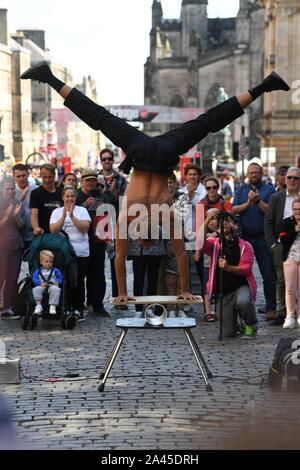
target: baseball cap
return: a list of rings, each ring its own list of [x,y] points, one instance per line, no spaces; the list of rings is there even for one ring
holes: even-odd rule
[[[98,173],[96,171],[92,170],[85,170],[87,171],[83,171],[81,178],[81,180],[94,179],[96,179],[96,181],[98,177]]]

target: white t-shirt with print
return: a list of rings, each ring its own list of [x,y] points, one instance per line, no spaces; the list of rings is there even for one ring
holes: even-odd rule
[[[80,257],[89,257],[89,244],[88,233],[81,233],[72,221],[68,212],[67,212],[64,223],[62,229],[68,234],[70,242],[74,249],[77,256]],[[84,221],[92,221],[86,208],[79,206],[75,206],[73,214],[77,220]],[[50,225],[57,222],[62,216],[63,212],[63,207],[54,209],[51,215],[50,221]]]

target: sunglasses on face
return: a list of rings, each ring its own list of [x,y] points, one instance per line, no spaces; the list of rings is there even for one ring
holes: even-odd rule
[[[107,161],[113,161],[113,157],[105,157],[100,160],[104,162]]]
[[[218,186],[206,186],[206,190],[209,190],[207,191],[212,190],[217,190],[218,188]]]
[[[287,176],[285,177],[289,180],[293,180],[298,181],[300,178],[300,177],[296,176]]]

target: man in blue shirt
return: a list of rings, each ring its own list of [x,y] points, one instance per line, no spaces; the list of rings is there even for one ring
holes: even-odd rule
[[[264,287],[264,294],[266,302],[267,316],[267,320],[272,320],[276,318],[276,282],[274,268],[271,254],[266,243],[264,231],[264,217],[268,207],[269,198],[275,191],[275,187],[262,182],[263,171],[261,166],[256,163],[252,163],[248,166],[247,175],[249,182],[243,185],[236,193],[234,198],[232,212],[240,215],[240,220],[242,232],[242,238],[248,241],[252,245],[263,281]]]

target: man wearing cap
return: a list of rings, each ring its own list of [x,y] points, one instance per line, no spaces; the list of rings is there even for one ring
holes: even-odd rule
[[[90,253],[87,275],[87,279],[86,283],[87,289],[87,304],[90,310],[99,315],[106,316],[110,314],[104,309],[103,301],[106,289],[105,272],[105,242],[97,241],[94,232],[94,223],[97,207],[101,204],[110,202],[110,197],[106,194],[104,186],[100,187],[98,184],[98,175],[96,171],[92,170],[87,170],[82,173],[81,182],[81,188],[78,190],[76,204],[83,206],[87,209],[92,220],[92,223],[88,233],[89,237]]]
[[[73,89],[55,77],[46,62],[41,62],[30,68],[21,75],[21,79],[32,79],[47,83],[61,95],[65,100],[64,104],[81,119],[94,129],[99,130],[126,153],[126,157],[119,168],[128,174],[133,167],[134,171],[126,191],[127,202],[129,207],[137,202],[146,206],[150,217],[150,207],[154,204],[166,204],[172,207],[173,201],[167,185],[167,177],[179,162],[179,156],[185,153],[210,133],[219,131],[244,114],[243,109],[266,92],[277,90],[289,91],[289,86],[273,71],[261,84],[242,94],[225,101],[210,109],[196,118],[160,136],[151,137],[131,126],[121,119],[113,115],[104,108],[98,105],[74,88]],[[126,271],[125,262],[128,249],[128,240],[119,238],[117,231],[116,242],[116,269],[119,294],[117,302],[128,300],[126,284]],[[177,257],[181,282],[181,292],[180,297],[187,300],[193,299],[193,295],[189,292],[189,285],[187,263],[187,255],[184,249],[183,240],[176,240],[171,228],[171,238],[172,248]],[[120,214],[119,221],[125,224],[129,222],[128,214]]]
[[[232,213],[240,215],[240,220],[242,232],[242,238],[247,241],[252,245],[263,281],[264,287],[264,294],[266,302],[267,320],[274,320],[276,317],[276,299],[275,276],[272,258],[265,239],[264,228],[264,219],[270,197],[275,191],[275,187],[262,182],[262,178],[263,174],[262,167],[258,162],[248,164],[247,175],[249,182],[243,185],[235,194],[234,200],[232,204]]]

